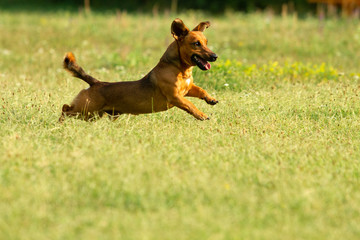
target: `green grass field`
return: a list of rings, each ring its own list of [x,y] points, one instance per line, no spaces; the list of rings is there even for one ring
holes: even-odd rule
[[[217,17],[191,12],[179,16],[117,15],[111,13],[86,15],[66,12],[42,13],[0,12],[0,239],[48,240],[63,239],[350,239],[360,239],[360,65],[360,29],[358,20],[330,19],[320,23],[316,18],[296,19],[290,17],[285,19],[257,14],[247,15],[233,14]],[[190,28],[200,21],[210,20],[212,25],[206,32],[210,48],[220,56],[207,73],[196,68],[194,75],[195,83],[205,89],[219,100],[219,105],[211,106],[198,99],[190,99],[196,106],[211,117],[211,121],[198,121],[182,110],[174,108],[166,112],[139,116],[123,115],[115,122],[105,117],[92,123],[69,118],[62,124],[57,123],[62,104],[69,103],[80,90],[87,87],[83,81],[73,78],[61,68],[62,59],[66,51],[74,51],[79,63],[91,74],[105,81],[137,80],[149,71],[157,62],[171,41],[170,24],[175,17],[181,17]]]

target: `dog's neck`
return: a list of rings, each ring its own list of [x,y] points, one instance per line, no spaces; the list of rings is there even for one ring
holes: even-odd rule
[[[180,71],[184,73],[187,72],[192,71],[193,66],[190,66],[184,63],[181,59],[179,48],[177,41],[173,41],[175,42],[171,43],[163,55],[160,60],[160,62],[165,62],[163,63],[171,64],[177,67]]]

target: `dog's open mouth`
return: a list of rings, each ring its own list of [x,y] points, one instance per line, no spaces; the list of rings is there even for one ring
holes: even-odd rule
[[[192,55],[192,57],[191,58],[194,63],[202,70],[209,70],[211,68],[211,64],[207,61],[197,55]]]

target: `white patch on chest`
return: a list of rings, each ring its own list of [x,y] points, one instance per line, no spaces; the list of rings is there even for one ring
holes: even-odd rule
[[[181,87],[181,93],[183,96],[187,94],[190,88],[191,78],[188,78],[184,80],[184,82]]]

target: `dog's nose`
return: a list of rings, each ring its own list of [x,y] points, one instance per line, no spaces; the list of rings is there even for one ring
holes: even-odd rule
[[[214,53],[210,55],[211,62],[212,61],[217,61],[215,60],[219,57]]]

